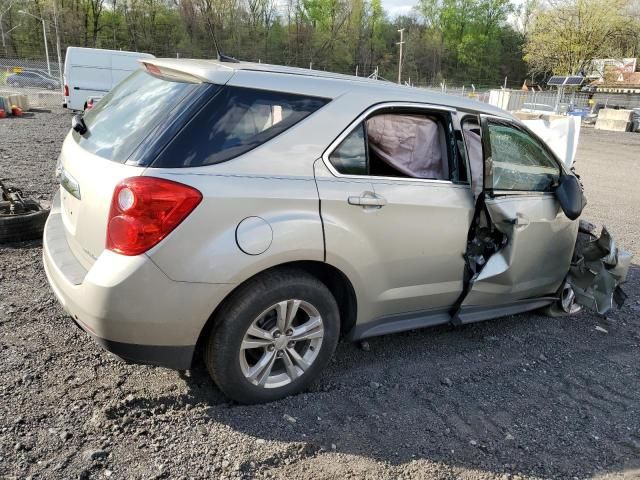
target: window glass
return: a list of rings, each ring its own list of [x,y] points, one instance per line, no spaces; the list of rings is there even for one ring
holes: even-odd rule
[[[476,196],[483,190],[483,178],[484,164],[483,151],[481,137],[481,129],[477,116],[465,116],[462,122],[462,128],[464,140],[464,145],[459,148],[464,149],[465,147],[468,154],[469,167],[471,174],[471,179],[472,193]]]
[[[554,160],[536,140],[522,130],[500,123],[489,122],[489,138],[491,146],[493,188],[497,190],[542,191],[550,191],[552,187],[559,179],[560,169]]]
[[[369,175],[373,176],[446,180],[450,179],[449,150],[445,128],[441,117],[429,114],[409,112],[405,113],[378,113],[368,118],[348,135],[330,155],[329,160],[339,173],[355,175]]]
[[[190,167],[208,165],[222,162],[243,154],[275,137],[300,121],[327,103],[328,99],[277,92],[236,87],[224,87],[189,123],[153,164],[154,167]]]
[[[142,70],[138,70],[114,87],[93,109],[86,112],[83,117],[89,131],[83,137],[74,131],[73,138],[82,148],[106,159],[124,163],[146,136],[161,123],[170,119],[170,112],[190,93],[202,85],[190,83],[170,81],[153,76]]]
[[[357,128],[348,135],[337,148],[333,151],[329,157],[330,162],[339,173],[357,175],[368,175],[368,170],[367,153],[366,148],[364,127],[361,123]]]

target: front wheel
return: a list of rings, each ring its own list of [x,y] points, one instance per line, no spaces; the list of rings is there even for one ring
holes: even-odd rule
[[[314,277],[302,271],[294,270],[283,270],[266,273],[257,277],[241,287],[228,299],[218,313],[205,350],[205,363],[214,381],[227,396],[241,403],[262,403],[276,400],[302,391],[315,379],[328,363],[336,347],[340,331],[338,307],[332,294],[324,284]]]

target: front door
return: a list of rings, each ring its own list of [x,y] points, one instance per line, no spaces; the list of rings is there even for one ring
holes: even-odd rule
[[[568,271],[577,233],[578,222],[569,220],[564,214],[553,192],[562,172],[559,162],[539,140],[519,124],[500,118],[481,116],[482,141],[484,160],[484,190],[486,210],[494,227],[506,237],[506,244],[490,257],[472,284],[470,291],[462,303],[462,307],[474,307],[503,305],[556,293]]]

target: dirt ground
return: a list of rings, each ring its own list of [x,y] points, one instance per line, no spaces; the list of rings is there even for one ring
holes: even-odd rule
[[[0,478],[347,478],[392,479],[640,478],[640,269],[636,260],[626,287],[627,305],[605,318],[585,312],[573,318],[549,319],[534,312],[458,328],[437,328],[371,339],[369,351],[341,342],[331,366],[309,392],[264,406],[239,406],[228,402],[214,387],[202,367],[186,372],[123,364],[100,349],[66,317],[47,285],[41,262],[41,243],[34,242],[0,248]],[[585,218],[608,226],[620,244],[640,257],[640,134],[605,133],[587,129],[582,131],[577,168],[584,181],[589,201]],[[49,200],[56,186],[53,173],[61,142],[71,122],[66,113],[38,113],[29,118],[0,120],[0,177],[19,183],[29,195]]]

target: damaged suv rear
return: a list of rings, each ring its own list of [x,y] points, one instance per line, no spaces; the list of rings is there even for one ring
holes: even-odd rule
[[[198,347],[204,351],[204,361],[215,383],[231,398],[246,403],[270,401],[305,389],[329,362],[340,336],[353,340],[446,323],[463,324],[539,308],[555,313],[577,311],[577,301],[603,311],[624,298],[618,287],[625,279],[630,257],[617,249],[606,233],[575,250],[584,198],[578,179],[539,138],[506,112],[474,101],[359,78],[259,64],[153,59],[109,93],[95,108],[75,120],[62,149],[58,174],[61,184],[44,231],[44,264],[52,289],[76,323],[105,348],[125,360],[187,370]]]

